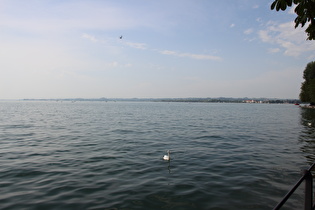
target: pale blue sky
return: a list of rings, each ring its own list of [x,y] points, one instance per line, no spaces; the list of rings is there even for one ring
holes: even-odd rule
[[[272,1],[249,0],[83,0],[0,0],[0,99],[43,98],[96,98],[100,97],[117,98],[203,97],[253,97],[298,98],[303,71],[308,62],[315,60],[315,41],[306,41],[305,28],[294,29],[295,14],[290,10],[279,12],[269,10]],[[123,39],[118,38],[122,35]]]

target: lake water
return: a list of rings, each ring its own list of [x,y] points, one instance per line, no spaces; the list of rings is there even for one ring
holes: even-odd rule
[[[315,160],[315,127],[307,124],[311,121],[315,124],[314,110],[302,109],[293,105],[248,104],[196,103],[128,102],[30,102],[17,101],[13,102],[0,102],[0,209],[195,209],[272,209],[292,187],[301,176],[301,170],[309,167]],[[285,209],[298,209],[303,207],[303,187],[288,202]],[[161,159],[167,150],[171,150],[171,162]]]

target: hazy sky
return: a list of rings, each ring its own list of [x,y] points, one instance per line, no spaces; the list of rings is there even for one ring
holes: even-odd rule
[[[269,10],[272,1],[249,0],[99,0],[0,0],[0,99],[43,98],[94,98],[103,97],[114,98],[207,97],[257,97],[298,98],[303,72],[308,62],[315,60],[315,41],[306,41],[305,28],[294,29],[295,14],[290,10],[279,12]]]

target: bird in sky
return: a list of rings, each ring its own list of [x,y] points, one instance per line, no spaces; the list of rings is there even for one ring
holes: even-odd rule
[[[122,39],[124,37],[122,35],[118,38]]]

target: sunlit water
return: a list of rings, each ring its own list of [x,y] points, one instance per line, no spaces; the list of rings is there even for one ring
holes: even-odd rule
[[[0,102],[0,209],[7,209],[271,209],[276,205],[301,176],[301,170],[307,168],[315,159],[315,143],[314,126],[308,126],[307,122],[314,121],[314,110],[304,110],[292,105],[188,103],[129,102]],[[300,189],[289,201],[286,209],[303,208],[303,189]],[[171,150],[171,162],[162,159],[167,150]]]

